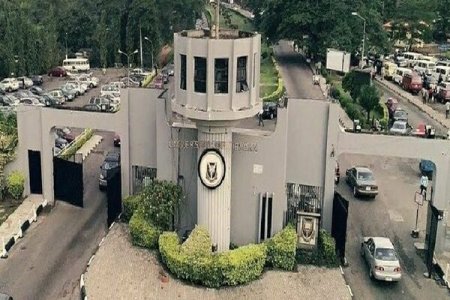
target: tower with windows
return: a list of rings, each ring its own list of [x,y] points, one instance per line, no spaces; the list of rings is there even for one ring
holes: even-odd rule
[[[194,30],[184,31],[174,34],[175,90],[175,96],[172,100],[172,110],[177,113],[195,122],[198,130],[198,172],[197,195],[197,224],[205,226],[209,230],[212,240],[218,251],[223,251],[229,248],[230,240],[231,198],[231,179],[232,129],[239,120],[255,116],[263,108],[259,95],[260,53],[261,38],[259,34],[234,30],[215,28],[211,31],[207,30]]]

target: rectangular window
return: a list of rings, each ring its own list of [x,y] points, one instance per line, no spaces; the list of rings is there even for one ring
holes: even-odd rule
[[[272,219],[273,197],[273,193],[262,193],[260,194],[259,217],[259,229],[258,242],[261,242],[272,237]]]
[[[181,54],[180,57],[180,89],[186,90],[186,55]]]
[[[237,64],[237,71],[236,88],[236,92],[241,92],[248,91],[247,74],[247,56],[241,56],[243,57],[238,57]]]
[[[253,83],[253,87],[255,87],[256,79],[256,53],[254,53],[253,60],[253,77],[252,75],[253,79],[252,77]]]
[[[202,57],[194,57],[194,91],[197,92],[202,93],[206,93],[206,89],[207,69],[207,62],[206,58]]]
[[[228,59],[215,59],[215,93],[228,93]]]

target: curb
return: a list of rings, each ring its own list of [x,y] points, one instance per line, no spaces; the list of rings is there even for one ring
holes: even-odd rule
[[[87,300],[88,298],[85,283],[84,277],[88,270],[94,259],[96,254],[106,239],[107,235],[106,236],[102,238],[102,239],[98,245],[95,249],[87,264],[85,269],[81,275],[80,278],[80,286],[79,284],[80,292],[80,299],[83,300]],[[108,231],[111,230],[116,223],[116,221],[114,221],[109,227]],[[122,214],[121,212],[117,218],[119,220]]]
[[[340,271],[345,283],[348,290],[351,298],[353,299],[354,297],[354,295],[350,286],[348,283],[347,278],[346,280],[345,274],[343,270],[342,266],[339,266]]]
[[[8,253],[18,240],[23,237],[25,232],[29,229],[32,223],[37,221],[37,217],[41,214],[44,208],[48,205],[48,202],[45,198],[44,201],[36,207],[34,204],[33,207],[30,218],[29,218],[24,221],[19,221],[18,232],[15,234],[13,234],[9,237],[2,237],[2,248],[0,248],[0,258],[4,258],[4,259],[8,258]]]
[[[421,106],[416,103],[412,100],[402,94],[397,90],[385,84],[381,81],[375,78],[375,82],[379,85],[386,89],[387,89],[413,105],[421,111],[425,113],[431,118],[437,122],[442,126],[447,129],[449,129],[448,125],[447,125],[438,118],[431,114]],[[431,107],[428,108],[433,110]],[[438,113],[440,112],[435,112]]]

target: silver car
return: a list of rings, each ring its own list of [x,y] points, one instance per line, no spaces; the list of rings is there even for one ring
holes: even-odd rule
[[[411,130],[411,127],[407,122],[403,121],[395,121],[392,126],[389,130],[390,134],[397,135],[406,135],[410,134]]]
[[[386,281],[399,281],[402,277],[402,271],[398,257],[393,245],[389,238],[383,237],[364,237],[361,246],[361,254],[368,265],[369,269],[369,275],[371,279],[374,279]]]

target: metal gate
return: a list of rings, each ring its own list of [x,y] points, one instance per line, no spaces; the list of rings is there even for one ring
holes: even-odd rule
[[[38,151],[28,150],[29,171],[30,187],[30,192],[34,194],[42,194],[42,183],[41,162],[41,158],[40,151]]]
[[[435,248],[436,240],[437,226],[438,228],[439,212],[437,208],[435,208],[430,201],[428,207],[430,214],[429,212],[430,218],[429,231],[426,237],[426,246],[427,244],[426,251],[425,260],[428,271],[429,277],[431,278],[433,270],[433,260]]]
[[[333,203],[332,226],[332,236],[334,237],[336,244],[336,249],[338,257],[343,261],[345,261],[345,252],[346,240],[347,226],[348,210],[349,202],[338,193],[335,191]]]
[[[121,181],[121,168],[120,166],[113,169],[107,171],[113,174],[108,178],[108,182],[106,191],[107,195],[107,222],[109,227],[122,211],[122,204]]]
[[[54,170],[54,195],[56,200],[64,201],[76,206],[83,207],[83,166],[81,163],[77,163],[69,161],[56,157],[53,158]]]

